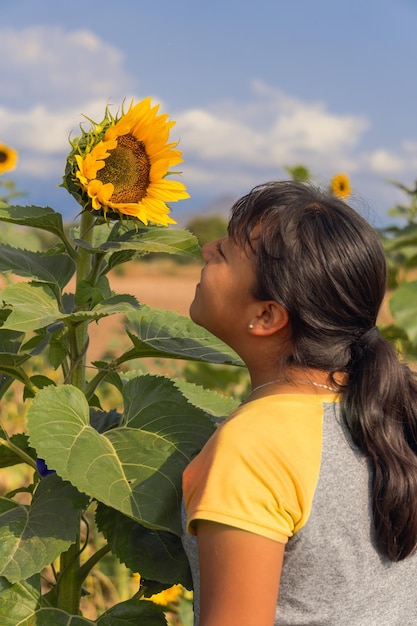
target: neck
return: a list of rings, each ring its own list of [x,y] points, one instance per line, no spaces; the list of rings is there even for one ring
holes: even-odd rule
[[[285,376],[278,378],[272,380],[258,385],[254,387],[248,397],[249,398],[257,391],[262,388],[272,385],[295,383],[295,384],[300,383],[310,385],[314,387],[328,390],[337,393],[339,390],[335,384],[327,384],[310,379],[306,375],[305,377],[301,376]]]

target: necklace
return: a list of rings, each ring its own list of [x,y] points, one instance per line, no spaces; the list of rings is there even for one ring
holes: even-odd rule
[[[253,389],[249,395],[252,395],[256,391],[266,386],[277,383],[281,382],[298,381],[310,384],[313,386],[323,388],[335,392],[339,391],[333,387],[320,383],[306,379],[295,377],[291,377],[289,378],[281,378],[270,381],[257,386]]]

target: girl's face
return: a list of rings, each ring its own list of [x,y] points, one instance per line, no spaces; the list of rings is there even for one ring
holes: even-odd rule
[[[253,321],[255,306],[259,301],[253,296],[253,288],[256,283],[256,278],[252,260],[252,253],[241,248],[229,236],[207,243],[202,249],[205,266],[202,270],[200,281],[197,285],[194,299],[190,307],[190,315],[192,320],[205,328],[235,349],[246,333],[249,324]]]

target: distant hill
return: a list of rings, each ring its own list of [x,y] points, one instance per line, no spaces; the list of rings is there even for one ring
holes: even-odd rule
[[[218,215],[225,218],[227,220],[229,218],[230,210],[237,197],[230,194],[225,194],[206,203],[203,201],[193,203],[192,198],[185,203],[184,204],[184,209],[180,211],[175,205],[172,206],[173,216],[180,227],[184,227],[194,216],[211,216]],[[184,210],[186,205],[188,205],[188,210]]]

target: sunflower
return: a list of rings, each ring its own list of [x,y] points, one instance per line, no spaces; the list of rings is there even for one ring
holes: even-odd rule
[[[345,174],[341,173],[334,176],[331,181],[331,190],[334,195],[343,199],[347,199],[351,194],[351,187],[349,177]]]
[[[0,143],[0,175],[7,171],[14,169],[17,163],[18,154],[17,151],[2,143]]]
[[[135,105],[132,103],[128,111],[121,114],[120,118],[113,118],[107,108],[105,118],[101,124],[95,124],[92,131],[83,133],[82,137],[72,142],[73,150],[68,159],[69,164],[63,184],[85,208],[108,215],[126,216],[137,219],[145,224],[152,223],[166,226],[176,222],[168,216],[170,208],[165,204],[190,197],[183,183],[166,178],[170,173],[169,168],[182,162],[181,153],[176,147],[178,142],[168,142],[169,133],[175,121],[168,121],[168,114],[158,114],[159,105],[151,106],[151,98],[146,98]]]
[[[149,599],[156,604],[163,606],[166,606],[177,603],[180,598],[182,594],[183,590],[182,586],[180,584],[176,584],[171,587],[166,589],[161,592],[152,595]]]

